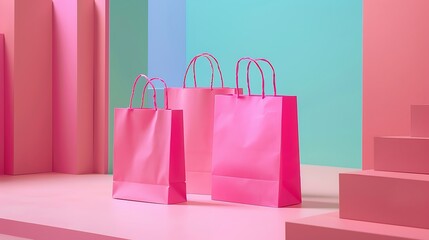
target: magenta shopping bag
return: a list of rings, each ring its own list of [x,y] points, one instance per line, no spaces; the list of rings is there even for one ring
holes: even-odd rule
[[[182,88],[168,88],[167,92],[170,100],[170,105],[171,109],[183,109],[184,123],[185,154],[187,187],[188,193],[205,194],[210,194],[211,190],[211,169],[213,117],[214,111],[214,100],[216,95],[225,94],[233,94],[236,89],[224,87],[223,76],[218,61],[211,54],[203,53],[193,58],[189,64],[186,71]],[[212,68],[211,85],[209,88],[205,88],[197,87],[195,69],[195,65],[199,57],[204,57],[208,59]],[[221,83],[221,88],[213,88],[214,71],[212,59],[216,62],[220,77]],[[192,64],[193,66],[194,87],[190,88],[186,86],[186,76]]]
[[[136,85],[140,77],[147,77],[141,74],[134,82],[129,108],[119,108],[115,109],[114,122],[114,143],[113,198],[168,204],[178,203],[186,201],[185,167],[184,154],[183,129],[183,117],[182,110],[170,110],[168,107],[168,95],[165,95],[165,109],[158,109],[156,102],[156,92],[154,88],[154,109],[141,108],[132,108],[132,102]],[[148,83],[153,89],[152,80],[159,80],[163,82],[166,90],[167,87],[164,81],[158,78],[153,78],[146,83],[143,91],[142,102]]]
[[[256,64],[262,75],[262,95],[254,95],[250,94],[249,78],[247,78],[249,95],[245,96],[239,94],[231,95],[220,95],[215,97],[213,144],[213,152],[212,199],[217,200],[275,207],[287,206],[301,203],[300,174],[297,105],[297,96],[280,96],[276,94],[275,79],[275,73],[273,68],[274,96],[265,95],[265,80],[262,70],[258,64],[258,60],[266,61],[272,66],[266,59],[241,58],[237,63],[236,72],[236,85],[238,90],[239,68],[240,61],[250,60],[247,70],[247,76],[249,77],[249,66],[252,62]]]

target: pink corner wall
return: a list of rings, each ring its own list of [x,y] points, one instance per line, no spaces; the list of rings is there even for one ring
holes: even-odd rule
[[[4,35],[0,33],[0,175],[5,173],[4,172]]]
[[[53,81],[53,166],[53,171],[65,173],[93,173],[93,93],[94,41],[93,25],[94,13],[94,2],[83,0],[53,0]]]
[[[363,22],[364,26],[363,41],[363,169],[370,169],[374,168],[374,137],[386,135],[410,135],[410,104],[429,104],[429,29],[425,25],[429,20],[429,1],[425,0],[364,0],[364,13]]]
[[[108,109],[109,75],[109,0],[95,0],[95,43],[94,67],[95,65],[94,74],[94,173],[108,173],[108,115],[109,107]]]
[[[52,0],[0,0],[0,32],[5,34],[5,146],[5,174],[20,174],[44,172],[52,172],[52,49]]]
[[[78,30],[77,39],[77,47],[78,61],[77,72],[78,70],[77,85],[78,89],[77,94],[77,123],[78,127],[77,132],[77,152],[76,165],[77,171],[71,173],[94,173],[94,167],[94,113],[94,53],[95,55],[94,29],[95,5],[94,0],[77,0],[78,6],[77,14],[78,12],[77,26]]]

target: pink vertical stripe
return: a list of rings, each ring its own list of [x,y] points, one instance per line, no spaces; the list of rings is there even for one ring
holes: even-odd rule
[[[94,81],[94,173],[108,173],[108,101],[109,75],[108,71],[109,67],[109,0],[95,0],[95,36]]]
[[[0,32],[5,33],[5,49],[6,53],[5,72],[5,173],[10,174],[20,174],[44,172],[50,172],[52,168],[52,56],[52,0],[34,0],[30,1],[18,0],[1,0],[0,5]]]
[[[93,58],[94,54],[94,2],[83,0],[53,0],[54,16],[53,23],[54,43],[53,53],[54,59],[53,71],[54,87],[53,146],[53,170],[57,172],[77,174],[93,172],[93,112],[94,62]]]

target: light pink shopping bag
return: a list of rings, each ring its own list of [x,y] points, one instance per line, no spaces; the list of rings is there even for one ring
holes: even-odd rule
[[[205,194],[210,194],[211,190],[211,168],[213,119],[214,107],[214,100],[216,95],[225,94],[233,94],[236,89],[224,87],[223,76],[218,61],[211,54],[203,53],[193,58],[189,64],[186,71],[182,88],[168,88],[167,92],[169,96],[171,109],[183,109],[184,121],[185,153],[187,187],[188,193]],[[204,57],[209,60],[212,70],[211,86],[208,88],[197,87],[195,69],[195,64],[200,57]],[[217,88],[213,87],[213,80],[214,76],[213,65],[210,59],[213,59],[217,65],[221,81],[221,87]],[[194,87],[190,88],[186,86],[186,77],[191,65],[193,65],[194,83]]]
[[[132,101],[136,85],[140,77],[145,76],[141,74],[136,80],[134,84],[129,108],[119,108],[115,109],[114,122],[114,164],[113,173],[114,177],[113,190],[113,198],[158,203],[169,204],[178,203],[186,201],[185,165],[184,158],[183,127],[183,117],[182,110],[170,110],[168,107],[168,95],[165,96],[165,109],[158,109],[156,102],[156,92],[154,88],[154,109],[140,108],[132,108]],[[146,83],[143,91],[142,102],[148,83],[153,89],[152,80],[161,80],[166,85],[162,79],[157,78],[153,78]]]
[[[236,74],[236,84],[238,89],[239,65],[241,61],[248,60],[256,64],[262,75],[262,95],[250,95],[249,79],[247,79],[249,95],[245,96],[239,94],[231,95],[220,95],[215,97],[213,144],[213,154],[212,199],[273,207],[279,207],[297,204],[301,203],[299,145],[298,133],[297,100],[296,96],[277,96],[274,84],[274,96],[265,95],[265,85],[263,72],[256,60],[269,61],[262,59],[241,58],[237,63]],[[275,74],[273,68],[273,81],[275,84]]]

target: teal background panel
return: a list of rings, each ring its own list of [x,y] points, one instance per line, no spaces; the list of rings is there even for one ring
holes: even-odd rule
[[[217,0],[187,0],[187,35],[186,52],[188,61],[196,54],[206,51],[217,56],[222,66],[227,86],[235,86],[235,63],[240,57],[247,56],[268,58],[275,65],[278,78],[278,93],[284,95],[297,95],[299,107],[299,122],[301,157],[301,162],[305,164],[361,168],[362,98],[362,0],[272,0],[268,1],[256,0]],[[261,93],[260,77],[256,71],[252,70],[251,86],[254,93]],[[209,74],[207,65],[200,64],[197,69],[202,78],[207,78]],[[272,94],[271,74],[269,69],[265,66],[267,78],[267,92]],[[202,80],[200,85],[208,86],[209,81]],[[245,87],[245,80],[241,78],[241,87]]]
[[[119,108],[128,107],[131,90],[134,80],[138,74],[148,72],[148,0],[110,0],[110,65],[109,106],[110,110],[109,115],[109,172],[112,173],[113,153],[113,112],[114,108]],[[140,104],[140,94],[136,94],[134,105]],[[141,81],[136,92],[140,92],[145,81]]]
[[[156,100],[158,109],[164,109],[165,105],[164,103],[165,99],[164,96],[165,96],[164,92],[165,94],[164,88],[156,88]],[[153,90],[148,88],[148,90],[144,97],[144,107],[147,108],[154,108],[154,101],[153,94]],[[156,87],[155,83],[154,84]]]

